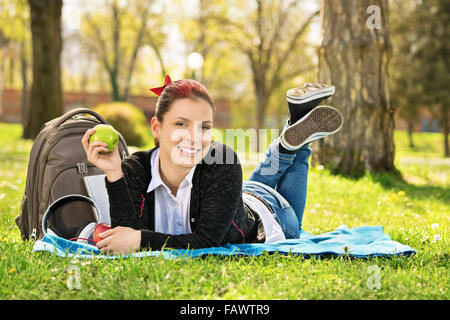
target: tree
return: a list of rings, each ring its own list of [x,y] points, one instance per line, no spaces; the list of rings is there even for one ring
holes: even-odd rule
[[[393,45],[393,53],[390,70],[391,82],[391,101],[399,116],[407,122],[407,128],[410,147],[414,149],[413,132],[414,125],[419,121],[419,112],[421,107],[423,107],[423,88],[420,83],[420,74],[416,71],[421,69],[420,61],[415,58],[416,43],[419,37],[416,33],[415,27],[416,22],[413,15],[416,6],[414,1],[400,1],[391,1],[391,13],[390,17],[391,33],[391,37]]]
[[[319,82],[333,84],[336,88],[336,93],[329,103],[340,109],[345,121],[340,132],[321,140],[313,146],[315,153],[314,161],[327,165],[334,171],[350,174],[367,170],[371,172],[396,171],[394,165],[394,143],[393,139],[394,123],[394,111],[391,107],[388,89],[388,68],[391,50],[391,45],[389,36],[388,7],[387,0],[362,0],[358,1],[346,0],[321,0],[321,26],[323,36],[319,52]]]
[[[224,40],[225,35],[222,25],[217,22],[218,17],[225,17],[228,5],[226,0],[199,0],[196,12],[181,18],[178,23],[179,29],[183,36],[186,47],[186,55],[196,51],[203,57],[204,61],[200,70],[195,74],[195,78],[218,96],[227,97],[228,100],[232,99],[236,92],[235,86],[243,81],[245,77],[246,70],[242,68],[242,64],[233,47],[228,45]],[[193,70],[186,69],[185,77],[192,77]],[[176,5],[182,5],[181,1],[177,1]]]
[[[2,112],[2,96],[4,85],[14,86],[16,77],[16,63],[19,56],[21,71],[21,76],[23,91],[22,113],[25,114],[27,97],[25,92],[28,88],[27,81],[27,73],[28,51],[30,35],[29,28],[29,13],[27,0],[20,0],[14,1],[0,0],[0,116]],[[9,63],[9,69],[5,66]]]
[[[450,80],[450,45],[448,40],[450,36],[450,31],[448,27],[448,22],[450,18],[450,0],[428,0],[426,1],[418,2],[417,6],[412,17],[416,23],[414,25],[415,30],[410,32],[417,34],[417,41],[414,48],[414,58],[421,67],[416,70],[417,76],[417,83],[423,87],[422,101],[426,105],[433,111],[437,109],[435,113],[439,118],[443,130],[444,140],[444,157],[450,157],[449,137],[450,121],[450,98],[448,92],[448,84]]]
[[[391,2],[393,10],[391,18],[394,47],[394,54],[392,64],[392,100],[399,111],[401,117],[407,120],[410,134],[410,146],[414,146],[411,133],[414,122],[418,120],[418,112],[422,109],[428,109],[432,115],[439,118],[444,137],[444,153],[446,157],[450,156],[449,143],[449,107],[448,84],[450,80],[449,71],[449,49],[448,39],[450,32],[447,25],[450,15],[450,0],[407,1],[396,0]]]
[[[6,37],[1,29],[0,30],[0,116],[2,113],[2,100],[4,87],[5,77],[5,68],[6,56],[8,49],[10,41],[10,39]]]
[[[102,5],[109,11],[105,13],[97,13],[93,14],[87,11],[84,13],[83,22],[84,45],[88,47],[90,51],[95,53],[108,75],[110,83],[112,99],[115,101],[123,101],[127,99],[130,92],[131,80],[136,67],[139,51],[146,44],[152,48],[157,58],[160,63],[162,74],[166,72],[160,49],[164,42],[161,31],[162,22],[159,16],[151,13],[151,5],[153,1],[145,0],[138,0],[132,1],[122,4],[117,0],[109,0],[106,5]]]
[[[221,26],[224,32],[224,38],[232,45],[234,50],[238,50],[245,55],[249,64],[256,101],[256,109],[253,126],[257,131],[263,127],[267,109],[272,95],[284,82],[302,74],[314,68],[313,64],[304,50],[307,46],[305,39],[311,23],[319,12],[314,12],[306,16],[299,1],[287,1],[283,0],[273,1],[256,0],[252,3],[245,2],[245,6],[238,2],[229,5],[227,14],[215,16],[216,20]],[[236,12],[241,12],[237,16]]]
[[[52,119],[61,115],[63,111],[60,64],[60,58],[62,46],[61,28],[62,0],[54,0],[50,1],[42,0],[28,0],[30,10],[33,53],[33,81],[31,95],[30,114],[24,126],[24,138],[34,139],[39,132],[43,124]]]
[[[252,119],[252,112],[254,108],[254,98],[247,88],[251,80],[247,59],[244,55],[226,40],[227,32],[219,22],[228,16],[229,4],[227,0],[200,0],[194,10],[179,10],[185,6],[181,1],[175,1],[176,12],[169,12],[168,20],[176,20],[185,45],[185,56],[188,57],[190,53],[195,52],[200,53],[203,58],[203,63],[200,69],[196,70],[189,69],[189,64],[185,71],[184,78],[193,78],[205,85],[213,96],[218,105],[223,98],[229,107],[229,112],[217,111],[215,118],[215,122],[230,121],[234,128],[251,127]],[[185,13],[180,15],[180,11]]]

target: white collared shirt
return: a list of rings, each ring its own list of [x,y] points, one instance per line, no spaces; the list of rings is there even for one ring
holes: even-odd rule
[[[151,160],[151,171],[152,177],[147,190],[148,193],[155,189],[155,232],[174,235],[192,233],[190,226],[190,201],[192,185],[192,179],[196,166],[193,167],[181,183],[175,197],[161,179],[159,162],[160,160],[160,147],[152,153]]]

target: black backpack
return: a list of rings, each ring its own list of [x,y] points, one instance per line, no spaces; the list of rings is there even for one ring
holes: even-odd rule
[[[64,196],[72,194],[79,194],[89,197],[82,177],[103,174],[105,173],[90,163],[82,146],[81,140],[87,130],[98,124],[110,124],[96,112],[87,108],[78,108],[71,110],[59,117],[45,123],[38,135],[35,139],[31,150],[28,167],[25,191],[21,204],[21,214],[14,220],[21,231],[22,239],[41,239],[43,235],[42,226],[42,218],[48,207],[56,200]],[[74,229],[82,220],[92,219],[92,207],[87,203],[82,203],[75,206],[66,206],[64,214],[66,224],[69,216],[69,225],[72,218]],[[126,143],[120,132],[118,147],[122,159],[126,158],[129,154]],[[54,216],[48,222],[55,224]]]

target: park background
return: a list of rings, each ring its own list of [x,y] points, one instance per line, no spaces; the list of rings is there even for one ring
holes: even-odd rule
[[[449,30],[450,0],[385,0],[369,1],[334,0],[274,1],[252,0],[241,1],[61,0],[0,0],[0,262],[0,297],[4,299],[62,298],[235,299],[303,299],[364,299],[381,298],[398,299],[421,298],[448,299],[448,227],[450,207],[449,114]],[[276,255],[251,259],[218,259],[213,257],[185,262],[169,262],[152,258],[145,261],[91,262],[82,265],[82,290],[69,290],[66,286],[68,261],[39,254],[30,255],[33,242],[23,241],[13,219],[18,215],[25,187],[28,159],[33,141],[44,123],[75,107],[84,106],[96,109],[123,134],[131,151],[150,148],[154,144],[148,124],[158,98],[147,89],[162,85],[166,73],[173,79],[193,78],[206,85],[218,106],[214,125],[220,133],[227,129],[266,129],[281,128],[287,116],[286,90],[290,88],[317,81],[335,85],[337,94],[325,102],[339,109],[345,117],[344,126],[338,134],[313,143],[304,229],[314,233],[327,232],[342,224],[354,227],[365,225],[382,225],[394,240],[410,245],[418,251],[417,256],[363,261],[342,257],[325,260]],[[374,290],[367,287],[368,269],[373,264],[381,269],[381,288]],[[244,149],[244,155],[261,152],[274,136],[265,141]],[[250,161],[243,166],[245,179],[256,163]],[[106,278],[110,285],[102,286]],[[238,140],[232,147],[240,147]]]

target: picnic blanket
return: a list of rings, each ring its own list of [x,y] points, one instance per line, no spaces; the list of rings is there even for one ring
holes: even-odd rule
[[[384,233],[382,226],[365,226],[352,228],[342,225],[334,231],[316,235],[303,231],[298,239],[281,241],[269,244],[254,243],[240,244],[227,244],[223,246],[199,249],[167,249],[160,251],[142,251],[122,256],[127,258],[131,256],[138,258],[157,256],[161,256],[166,259],[193,258],[207,255],[230,256],[258,256],[265,252],[270,253],[289,254],[311,256],[336,256],[341,255],[359,258],[382,257],[389,257],[397,255],[411,255],[416,253],[415,249],[392,240],[389,235]],[[53,253],[60,257],[116,259],[121,256],[105,254],[92,245],[73,242],[47,233],[42,239],[35,242],[32,252],[45,251]]]

